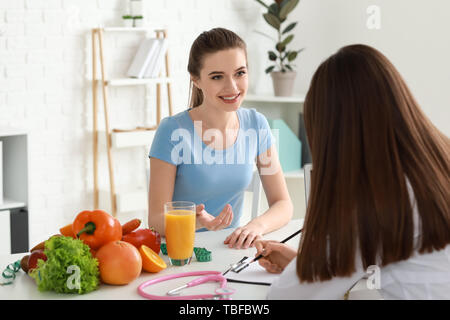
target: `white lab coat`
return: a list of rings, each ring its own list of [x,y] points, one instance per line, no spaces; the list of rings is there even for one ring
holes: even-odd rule
[[[422,255],[416,254],[408,259],[380,268],[380,286],[379,292],[383,299],[450,299],[450,244],[445,249]],[[373,275],[373,272],[366,272],[360,262],[356,272],[349,277],[337,277],[327,281],[300,284],[299,280],[296,273],[296,257],[285,269],[281,275],[274,281],[269,290],[267,298],[271,300],[284,299],[282,300],[295,299],[343,299],[345,294],[354,284],[360,280]]]
[[[416,251],[409,259],[390,264],[384,267],[379,268],[380,282],[379,294],[385,299],[450,299],[450,245],[447,245],[444,249],[425,254],[420,254]],[[356,283],[360,280],[369,277],[374,279],[374,272],[363,269],[359,251],[356,260],[356,271],[349,277],[336,277],[331,280],[311,283],[300,283],[296,273],[296,264],[297,258],[293,259],[278,278],[272,284],[266,297],[271,300],[282,299],[343,299],[346,292]],[[415,227],[414,236],[415,248],[417,249],[419,245],[420,234],[418,209],[411,186],[407,181],[411,201],[413,205],[413,211]]]

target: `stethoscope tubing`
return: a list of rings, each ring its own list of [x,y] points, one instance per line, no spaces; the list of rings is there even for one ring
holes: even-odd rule
[[[216,292],[213,294],[201,294],[197,295],[175,296],[165,296],[155,295],[145,292],[145,288],[151,285],[162,282],[178,278],[193,276],[200,276],[217,275],[221,275],[216,279],[221,281],[221,285],[219,289],[225,289],[227,281],[226,278],[222,276],[221,272],[217,271],[194,271],[192,272],[187,272],[175,274],[168,275],[146,281],[139,286],[137,290],[140,295],[145,298],[153,300],[184,300],[207,299],[218,298],[229,299],[230,294],[234,293],[234,290],[230,290],[226,293],[219,294]],[[196,279],[199,284],[203,282],[198,280],[200,279]]]

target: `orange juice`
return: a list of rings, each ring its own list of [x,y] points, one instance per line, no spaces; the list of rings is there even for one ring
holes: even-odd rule
[[[165,215],[165,233],[168,256],[172,259],[187,259],[191,257],[193,252],[196,226],[195,212],[190,210],[173,210],[167,212]]]

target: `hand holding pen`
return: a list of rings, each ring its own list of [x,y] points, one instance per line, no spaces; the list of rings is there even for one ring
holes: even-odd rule
[[[259,240],[255,242],[255,246],[257,249],[257,253],[254,259],[249,262],[243,262],[241,261],[230,267],[224,274],[231,270],[238,273],[245,269],[252,263],[259,260],[264,257],[267,257],[259,264],[264,267],[264,264],[268,265],[267,262],[271,262],[275,266],[269,267],[274,273],[280,273],[284,268],[297,254],[295,250],[284,244],[285,243],[303,231],[303,229],[300,229],[286,238],[280,242],[274,241],[267,241]],[[269,259],[269,255],[272,255],[272,260]],[[279,256],[278,251],[283,257],[285,258]],[[266,268],[267,272],[272,272],[270,271]],[[275,267],[278,265],[278,268]]]
[[[281,273],[285,268],[297,255],[297,250],[293,249],[288,245],[277,241],[267,240],[259,240],[254,243],[257,250],[256,259],[255,257],[254,261],[258,260],[259,264],[264,268],[270,273]]]

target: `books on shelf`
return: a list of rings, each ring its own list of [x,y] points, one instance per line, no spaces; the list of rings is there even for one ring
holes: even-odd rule
[[[128,70],[127,75],[130,77],[143,78],[147,67],[151,62],[152,58],[156,51],[158,42],[153,38],[147,38],[141,43],[133,60]]]
[[[147,38],[141,43],[135,56],[128,70],[127,75],[130,77],[141,79],[142,78],[154,78],[158,77],[161,70],[165,55],[167,51],[167,39],[161,38]]]
[[[158,53],[154,58],[151,65],[147,68],[145,75],[146,78],[156,78],[159,76],[162,66],[164,62],[164,58],[166,54],[167,50],[167,39],[158,39]]]

